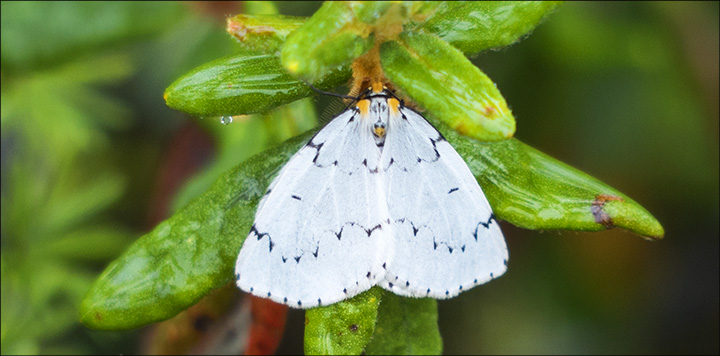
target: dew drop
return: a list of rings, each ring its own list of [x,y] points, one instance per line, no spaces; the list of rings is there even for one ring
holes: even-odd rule
[[[231,116],[222,116],[220,119],[221,124],[226,125],[227,125],[233,122],[233,117]]]

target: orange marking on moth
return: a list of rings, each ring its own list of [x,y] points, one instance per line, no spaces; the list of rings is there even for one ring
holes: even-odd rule
[[[386,131],[384,127],[375,127],[374,130],[374,132],[377,137],[381,137],[381,138],[385,136]]]
[[[390,109],[391,114],[393,115],[397,115],[399,111],[399,107],[400,103],[397,99],[393,98],[389,98],[387,102]]]
[[[361,100],[356,103],[356,106],[359,110],[361,115],[364,116],[368,115],[370,102],[369,100]]]

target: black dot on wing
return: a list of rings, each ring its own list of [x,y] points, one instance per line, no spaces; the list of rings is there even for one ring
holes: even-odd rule
[[[267,295],[267,297],[271,297],[271,292],[268,292]]]
[[[344,288],[343,291],[346,295],[347,294],[347,290],[348,289]]]
[[[299,300],[297,303],[298,306],[301,306],[302,304],[301,300],[300,302]]]
[[[252,293],[254,291],[254,287],[251,287],[250,290]]]
[[[406,283],[406,287],[408,287],[410,284],[408,280]]]
[[[286,296],[284,299],[285,304],[286,303],[287,303],[288,300]]]
[[[494,278],[494,275],[491,271],[490,275],[491,279]]]
[[[446,296],[449,295],[449,291],[447,289],[445,293]]]
[[[318,305],[322,305],[322,303],[321,298],[318,298]]]
[[[391,289],[393,287],[393,283],[391,283],[389,282],[388,284]]]
[[[474,279],[474,284],[477,284],[478,282],[478,280],[476,279]]]
[[[240,279],[240,274],[238,273],[235,274],[236,280],[236,281]]]
[[[371,272],[369,270],[366,276],[368,278],[372,277],[371,276]]]
[[[463,288],[461,284],[459,287],[459,290],[462,290]]]

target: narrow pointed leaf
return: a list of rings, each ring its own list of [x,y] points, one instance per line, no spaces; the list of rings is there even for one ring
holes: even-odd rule
[[[353,354],[357,355],[361,354],[373,335],[383,292],[379,287],[375,287],[351,299],[328,306],[306,310],[305,349],[305,354]]]
[[[483,141],[495,141],[512,137],[515,131],[515,121],[503,97],[492,81],[466,58],[462,53],[434,35],[415,34],[401,36],[399,41],[384,42],[380,50],[381,63],[387,77],[415,101],[461,134]]]
[[[664,230],[657,220],[634,200],[596,179],[549,156],[515,139],[511,139],[490,144],[480,142],[460,135],[441,124],[436,125],[464,159],[477,178],[496,216],[517,226],[532,229],[561,229],[585,231],[599,231],[614,227],[621,227],[649,239],[660,239],[664,234]]]
[[[97,329],[114,330],[135,328],[169,318],[192,305],[213,289],[222,286],[232,279],[234,265],[240,248],[251,226],[256,206],[270,182],[271,177],[300,146],[309,139],[311,131],[287,141],[283,146],[255,156],[224,174],[209,190],[135,242],[125,253],[108,267],[90,289],[81,306],[80,313],[82,322],[89,327]]]
[[[338,2],[328,1],[301,27],[290,35],[282,49],[282,62],[285,68],[294,75],[305,80],[314,81],[343,66],[348,65],[356,58],[371,49],[374,44],[374,36],[373,32],[375,23],[392,4],[388,2]]]
[[[299,81],[290,77],[281,65],[277,54],[252,54],[244,53],[224,57],[196,68],[177,80],[166,89],[164,97],[169,107],[197,116],[215,116],[248,114],[264,112],[279,106],[315,94],[310,87]],[[341,68],[316,83],[317,87],[324,89],[331,89],[345,82],[350,75],[349,70]]]
[[[427,298],[409,298],[398,296],[389,292],[384,293],[378,313],[378,318],[373,337],[366,349],[366,354],[371,355],[438,355],[442,353],[442,340],[438,326],[437,300]]]
[[[408,27],[414,31],[421,30],[438,36],[466,54],[471,56],[487,49],[504,47],[512,44],[528,34],[541,23],[544,18],[558,8],[563,3],[558,1],[472,1],[466,2],[445,1],[432,3],[421,11],[431,14],[416,27]]]

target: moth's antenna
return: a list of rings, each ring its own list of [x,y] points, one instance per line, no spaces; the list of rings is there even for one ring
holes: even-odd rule
[[[356,101],[360,98],[346,95],[337,94],[335,93],[322,91],[316,88],[311,84],[307,83],[308,86],[316,92],[320,94],[332,96],[341,98],[346,99],[353,99],[351,100]]]

